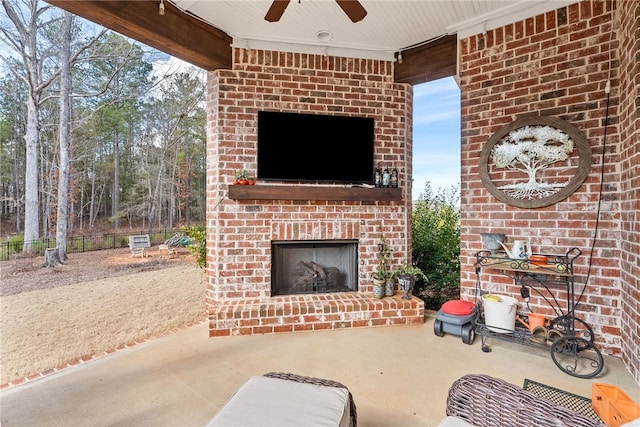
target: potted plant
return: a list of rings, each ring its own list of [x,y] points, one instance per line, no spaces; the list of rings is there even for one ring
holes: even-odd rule
[[[235,178],[233,182],[234,185],[246,185],[248,181],[248,171],[245,169],[241,169],[235,172]]]
[[[385,287],[389,281],[393,286],[393,277],[388,267],[391,256],[391,249],[388,245],[384,237],[381,237],[381,241],[378,245],[378,267],[372,276],[373,284],[374,297],[381,298],[387,294]]]
[[[373,285],[373,293],[374,297],[380,299],[384,297],[385,291],[385,282],[384,275],[379,269],[373,273],[372,281]]]
[[[235,174],[235,178],[233,182],[234,185],[254,185],[255,183],[255,177],[249,175],[249,172],[245,169],[239,169]]]
[[[400,267],[393,270],[392,274],[397,280],[400,287],[404,292],[403,299],[410,299],[409,292],[413,289],[416,279],[419,279],[427,281],[428,280],[426,276],[420,268],[408,263],[406,263]]]

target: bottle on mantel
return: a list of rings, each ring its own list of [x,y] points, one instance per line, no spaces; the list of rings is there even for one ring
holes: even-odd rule
[[[393,188],[398,188],[398,183],[399,177],[397,168],[393,168],[391,172],[390,181],[390,187]]]
[[[385,163],[384,171],[383,169],[382,176],[382,187],[388,188],[390,185],[390,173],[387,165]]]
[[[374,185],[376,188],[380,188],[382,185],[382,174],[379,165],[377,165],[375,166],[374,177]]]

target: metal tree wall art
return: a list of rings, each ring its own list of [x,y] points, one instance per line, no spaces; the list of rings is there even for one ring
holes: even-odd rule
[[[501,201],[517,207],[532,208],[547,206],[558,202],[566,198],[580,186],[588,174],[591,161],[591,150],[587,141],[577,129],[568,123],[556,118],[539,116],[525,116],[504,127],[492,137],[483,149],[480,161],[480,170],[481,178],[486,188]]]
[[[567,134],[557,129],[547,126],[526,126],[509,132],[493,149],[492,158],[494,163],[497,167],[521,171],[525,173],[528,179],[524,182],[499,186],[498,189],[505,191],[508,195],[516,199],[536,199],[551,196],[569,183],[569,179],[563,182],[540,182],[535,178],[538,172],[548,167],[555,162],[562,161],[567,161],[574,148],[573,141]]]

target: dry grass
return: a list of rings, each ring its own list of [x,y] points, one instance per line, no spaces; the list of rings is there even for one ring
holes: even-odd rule
[[[8,384],[39,373],[63,367],[82,358],[92,357],[204,320],[206,316],[204,271],[186,257],[166,262],[157,258],[130,259],[127,251],[113,254],[99,253],[80,256],[73,254],[71,262],[57,270],[40,269],[3,274],[3,294],[0,298],[2,321],[0,353],[2,368],[0,384]],[[77,272],[88,269],[91,273],[85,282]],[[15,292],[15,288],[29,291]]]

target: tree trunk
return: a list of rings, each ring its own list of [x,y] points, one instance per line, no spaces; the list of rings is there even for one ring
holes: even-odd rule
[[[185,196],[184,211],[184,221],[187,225],[191,223],[191,205],[190,200],[192,191],[191,186],[191,155],[189,152],[186,158],[185,165],[186,170],[184,176],[185,181],[184,186],[187,191]]]
[[[120,164],[119,141],[119,132],[116,130],[114,137],[113,151],[114,167],[113,196],[112,194],[112,216],[114,219],[114,225],[115,229],[119,229],[120,224],[119,213],[120,182],[120,170],[119,172]]]
[[[38,155],[39,160],[38,162],[40,171],[38,175],[39,179],[38,190],[38,198],[40,201],[39,213],[40,211],[40,230],[42,230],[40,237],[45,238],[51,237],[50,233],[51,217],[51,208],[53,196],[53,185],[54,181],[53,176],[53,166],[46,147],[43,143],[41,135],[38,139],[39,154]]]
[[[168,204],[169,202],[168,211],[168,218],[167,216],[168,224],[168,228],[173,229],[177,211],[176,204],[176,190],[178,183],[178,179],[179,157],[179,153],[181,144],[177,142],[175,151],[173,154],[174,157],[170,174],[170,182],[168,190]]]
[[[151,209],[149,215],[149,225],[151,228],[156,216],[156,212],[159,211],[158,206],[160,203],[159,198],[162,174],[164,170],[165,166],[164,154],[161,158],[156,177],[155,189],[153,191],[152,197],[150,201],[151,205]],[[160,219],[162,215],[158,215],[158,222]]]
[[[21,199],[24,193],[20,173],[21,168],[18,168],[17,155],[15,155],[13,161],[14,170],[13,175],[13,180],[15,184],[12,194],[15,201],[15,210],[16,208],[15,216],[16,220],[15,231],[19,234],[22,230],[22,212],[23,212]]]
[[[68,205],[69,167],[69,151],[70,127],[71,115],[70,111],[71,107],[70,97],[71,87],[71,70],[70,66],[71,58],[70,46],[71,40],[71,29],[73,17],[69,12],[65,12],[62,31],[63,35],[61,62],[59,107],[60,105],[59,160],[58,193],[58,199],[56,221],[56,243],[60,260],[67,261],[66,250],[67,233]]]
[[[89,229],[92,230],[94,226],[96,203],[96,160],[97,154],[94,154],[93,161],[91,165],[91,192],[89,206]]]
[[[77,216],[78,220],[78,227],[80,231],[84,231],[84,226],[85,204],[85,199],[84,201],[85,195],[85,185],[83,182],[80,187],[80,199],[78,205],[78,212]]]
[[[54,267],[63,264],[60,258],[58,248],[49,248],[45,250],[45,261],[44,266],[47,267]]]
[[[37,116],[38,112],[35,100],[30,97],[28,100],[27,117],[27,127],[25,135],[26,149],[25,190],[24,196],[25,200],[24,239],[23,252],[29,252],[33,241],[39,239],[39,209],[38,186],[38,121]]]

